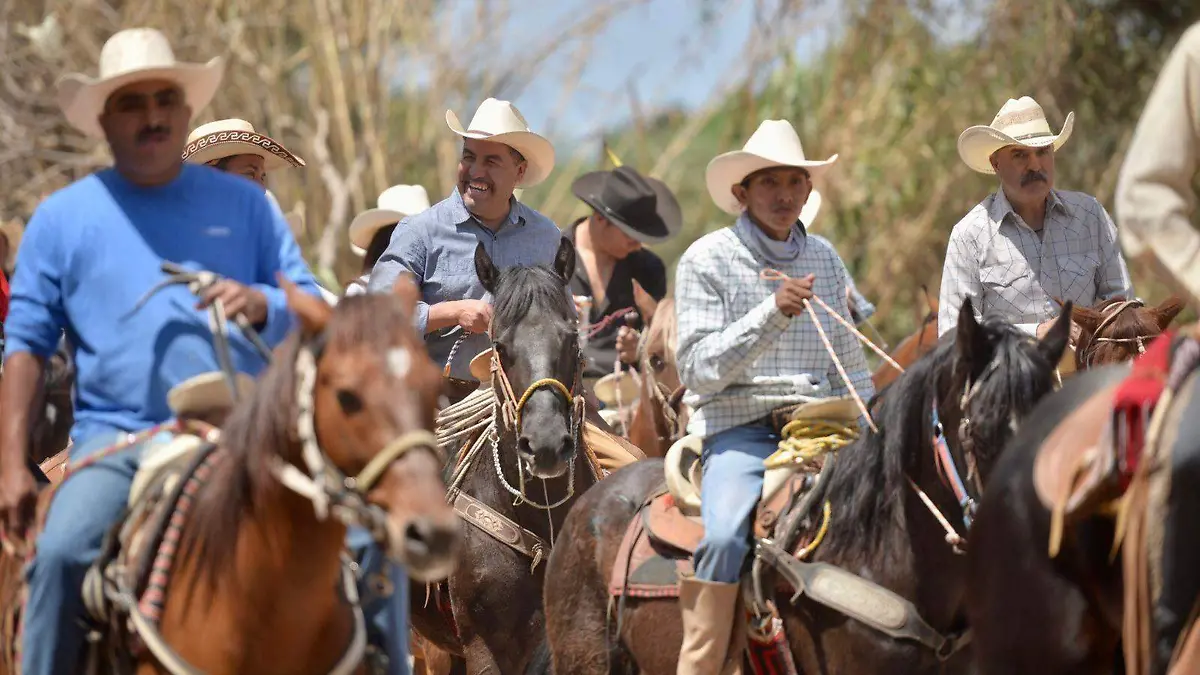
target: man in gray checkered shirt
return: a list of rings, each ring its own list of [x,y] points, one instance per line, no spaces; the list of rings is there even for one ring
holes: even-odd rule
[[[974,126],[964,131],[958,141],[958,154],[973,171],[999,176],[1001,186],[968,213],[951,231],[941,282],[938,335],[954,329],[963,300],[970,297],[978,315],[995,314],[1040,337],[1061,311],[1056,299],[1087,307],[1116,296],[1133,297],[1133,288],[1112,219],[1097,199],[1084,193],[1054,190],[1055,152],[1071,136],[1074,113],[1069,113],[1059,134],[1052,134],[1043,110],[1030,96],[1008,101],[989,126]]]
[[[685,400],[693,409],[687,431],[703,437],[701,513],[706,532],[695,554],[695,577],[682,580],[680,590],[684,637],[677,673],[687,675],[729,673],[722,664],[741,655],[727,653],[737,608],[738,580],[748,548],[750,520],[761,494],[766,458],[777,449],[780,438],[769,414],[779,407],[846,394],[848,390],[803,306],[815,293],[846,319],[850,318],[845,294],[849,277],[841,259],[827,240],[808,236],[799,215],[812,189],[812,179],[836,160],[806,160],[797,133],[786,120],[763,122],[741,151],[722,154],[708,165],[706,180],[710,194],[722,210],[738,217],[733,226],[708,234],[692,244],[680,259],[676,272],[677,353],[680,375],[689,392]],[[874,394],[863,351],[853,335],[818,308],[817,315],[836,355],[864,401]],[[765,267],[785,272],[787,280],[770,282],[759,277]]]

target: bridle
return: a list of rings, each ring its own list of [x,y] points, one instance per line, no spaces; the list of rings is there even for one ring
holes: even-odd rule
[[[673,391],[657,380],[647,347],[648,327],[639,340],[639,364],[640,376],[646,379],[653,402],[662,410],[665,426],[660,425],[657,417],[654,421],[656,439],[662,444],[670,444],[682,437],[680,426],[680,414],[678,408],[685,390],[682,384]]]
[[[424,429],[407,432],[394,439],[382,448],[357,475],[349,476],[337,467],[322,448],[315,433],[315,408],[314,399],[318,360],[324,346],[324,339],[320,337],[301,344],[295,363],[297,412],[296,425],[307,473],[278,456],[273,457],[271,472],[285,486],[312,501],[318,520],[325,520],[330,513],[345,525],[358,525],[369,531],[376,542],[383,544],[390,539],[386,513],[381,507],[369,503],[366,498],[392,464],[413,450],[424,450],[431,453],[443,464],[444,458],[433,433]]]
[[[1080,355],[1080,361],[1085,368],[1090,367],[1095,356],[1096,347],[1098,343],[1124,344],[1136,344],[1139,354],[1145,353],[1145,341],[1155,337],[1138,335],[1131,338],[1117,338],[1099,337],[1102,331],[1116,321],[1124,310],[1144,307],[1144,303],[1139,299],[1134,299],[1112,304],[1102,310],[1103,318],[1092,333],[1092,337]]]

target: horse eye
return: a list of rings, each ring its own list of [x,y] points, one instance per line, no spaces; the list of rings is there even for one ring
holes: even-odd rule
[[[352,392],[344,389],[340,389],[336,393],[338,403],[344,413],[348,415],[356,414],[362,410],[363,404],[360,398]]]
[[[659,356],[655,355],[650,358],[650,364],[655,371],[662,371],[665,367],[665,361]]]

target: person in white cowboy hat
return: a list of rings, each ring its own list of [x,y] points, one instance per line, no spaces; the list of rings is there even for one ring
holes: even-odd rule
[[[269,172],[288,167],[305,167],[304,160],[273,138],[257,131],[245,120],[230,118],[215,121],[199,126],[189,134],[183,153],[184,161],[212,166],[223,171],[244,176],[266,187],[266,179]]]
[[[954,226],[949,239],[941,280],[938,331],[941,336],[955,327],[962,302],[970,297],[977,315],[994,314],[1039,337],[1053,324],[1062,308],[1055,299],[1087,307],[1116,296],[1134,297],[1130,276],[1119,246],[1116,229],[1107,211],[1093,195],[1055,189],[1055,155],[1072,134],[1074,115],[1069,112],[1059,134],[1052,131],[1041,106],[1029,96],[1008,100],[988,126],[973,126],[963,131],[958,140],[959,157],[975,172],[997,176],[1001,185]]]
[[[850,318],[845,296],[849,276],[835,249],[825,240],[808,235],[799,217],[816,179],[836,161],[837,154],[821,161],[807,158],[794,128],[786,119],[763,121],[741,150],[718,155],[707,166],[706,181],[710,196],[723,211],[737,218],[733,225],[701,237],[680,258],[676,272],[677,358],[680,377],[688,392],[683,400],[693,411],[686,430],[703,438],[702,516],[706,532],[695,555],[695,577],[681,581],[680,602],[683,613],[684,639],[677,672],[694,675],[730,672],[721,665],[740,656],[727,653],[737,613],[740,572],[748,549],[750,520],[761,494],[765,458],[777,451],[780,431],[772,421],[778,409],[849,392],[804,310],[805,301],[817,294],[845,319]],[[818,318],[859,395],[867,401],[874,393],[864,354],[855,337],[821,311]],[[784,281],[767,281],[759,275],[767,267],[787,274]]]
[[[474,272],[474,253],[481,243],[498,268],[520,265],[552,265],[562,234],[555,222],[514,198],[514,189],[531,187],[544,181],[554,167],[554,148],[548,140],[532,131],[513,103],[488,97],[465,128],[452,110],[445,113],[450,130],[464,139],[457,171],[457,186],[449,196],[428,209],[406,219],[403,227],[398,227],[372,271],[368,288],[369,292],[387,292],[401,272],[411,273],[422,289],[422,302],[418,304],[416,321],[434,361],[443,367],[461,330],[471,334],[462,341],[451,366],[451,377],[475,383],[468,366],[472,358],[490,347],[487,333],[491,312],[488,295]]]
[[[75,365],[75,406],[70,460],[78,462],[129,434],[151,428],[174,417],[165,394],[171,387],[198,373],[219,370],[205,308],[219,297],[230,314],[243,314],[270,346],[280,343],[294,323],[275,275],[281,272],[314,296],[317,287],[286,224],[268,204],[260,185],[181,161],[191,114],[207,106],[223,76],[221,58],[202,64],[178,62],[166,37],[155,29],[133,27],[110,36],[100,52],[98,77],[70,73],[58,81],[58,102],[69,124],[90,138],[107,142],[114,163],[52,194],[37,207],[25,231],[13,281],[14,296],[6,325],[4,378],[0,382],[0,520],[9,536],[24,538],[32,512],[35,480],[26,464],[31,408],[46,364],[67,328]],[[28,603],[24,617],[21,672],[30,675],[75,673],[85,643],[81,582],[111,526],[121,517],[143,448],[166,440],[162,434],[105,458],[60,485],[36,543],[37,556],[28,570]],[[136,309],[140,296],[164,279],[163,259],[204,267],[225,277],[198,300],[183,286],[167,287]],[[236,331],[231,336],[235,369],[253,376],[266,364],[249,341]]]
[[[1200,24],[1194,24],[1184,32],[1163,65],[1137,123],[1119,175],[1116,191],[1116,212],[1126,252],[1147,263],[1167,283],[1191,301],[1193,308],[1200,299],[1200,237],[1194,223],[1197,199],[1194,181],[1200,162]],[[1160,557],[1161,588],[1152,611],[1148,672],[1154,675],[1195,671],[1196,634],[1200,629],[1192,622],[1200,593],[1200,548],[1195,537],[1200,528],[1200,438],[1195,425],[1199,417],[1197,388],[1200,378],[1183,379],[1192,383],[1178,398],[1188,402],[1180,417],[1188,425],[1169,435],[1176,439],[1166,451],[1169,467],[1165,493],[1161,540],[1151,557]],[[1177,662],[1171,664],[1178,645],[1182,646]],[[1179,331],[1195,336],[1194,328]]]
[[[666,241],[682,227],[682,211],[672,192],[663,182],[644,176],[629,166],[619,166],[610,171],[597,171],[584,174],[573,183],[572,192],[591,209],[591,213],[567,229],[566,236],[574,242],[579,262],[570,283],[572,295],[591,298],[588,320],[590,327],[608,323],[589,336],[585,348],[585,381],[590,386],[600,377],[613,373],[618,358],[625,368],[636,366],[640,317],[635,300],[635,286],[641,288],[656,301],[665,297],[667,290],[667,271],[662,259],[644,246]],[[628,325],[624,318],[630,313],[638,320]]]
[[[369,283],[372,270],[389,245],[396,226],[406,218],[422,212],[431,207],[424,186],[400,184],[389,187],[379,195],[376,208],[369,209],[357,215],[350,224],[348,233],[352,250],[363,257],[361,275],[347,286],[345,295],[354,295],[366,292]]]

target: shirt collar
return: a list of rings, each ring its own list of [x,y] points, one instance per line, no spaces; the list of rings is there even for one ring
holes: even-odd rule
[[[469,212],[457,187],[452,193],[451,207],[452,215],[456,224],[462,224],[473,220],[483,228],[483,223],[473,214]],[[513,196],[510,199],[510,210],[507,218],[503,225],[509,225],[524,226],[527,220],[525,211],[526,207]]]
[[[989,217],[996,223],[1002,223],[1005,217],[1010,214],[1016,215],[1015,210],[1007,198],[1003,188],[998,188],[989,209]],[[1059,208],[1065,216],[1070,217],[1071,213],[1067,205],[1058,194],[1056,190],[1052,189],[1047,199],[1048,212]]]

